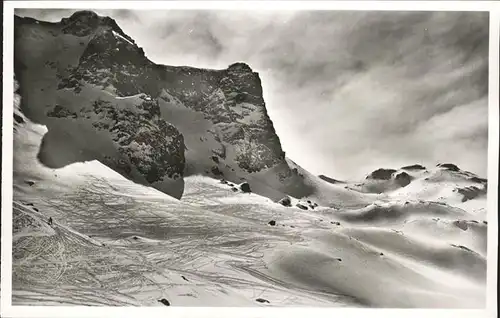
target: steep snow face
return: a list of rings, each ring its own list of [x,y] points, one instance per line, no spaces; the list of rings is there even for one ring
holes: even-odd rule
[[[255,191],[277,200],[287,193],[297,197],[309,195],[314,191],[288,165],[278,137],[266,110],[259,75],[244,63],[236,63],[223,70],[213,70],[157,65],[148,60],[141,48],[119,28],[115,21],[107,17],[101,17],[90,11],[81,11],[58,23],[33,23],[33,19],[16,18],[16,70],[23,88],[23,112],[34,121],[47,125],[49,132],[45,138],[58,137],[58,141],[52,144],[64,144],[65,150],[81,151],[72,138],[63,139],[60,135],[74,135],[73,130],[79,127],[98,124],[93,139],[100,138],[104,130],[112,130],[112,141],[120,144],[118,133],[133,133],[127,128],[115,125],[104,125],[96,122],[96,116],[88,117],[87,109],[104,99],[111,103],[106,109],[121,108],[122,100],[141,94],[154,105],[147,109],[163,119],[162,126],[171,128],[162,130],[165,138],[159,138],[163,142],[175,142],[166,153],[174,155],[161,170],[167,172],[165,179],[184,174],[179,171],[185,157],[185,167],[183,171],[186,175],[201,174],[236,181],[247,180]],[[147,155],[153,145],[150,141],[143,146],[132,144],[134,151],[140,148],[141,156],[132,155],[122,147],[118,152],[126,152],[129,161],[136,162],[142,158],[148,158],[147,166],[160,166],[159,162]],[[117,166],[104,158],[95,155],[85,159],[97,159],[116,170]],[[137,128],[138,119],[128,113],[121,116],[137,123],[127,125],[131,129]],[[78,121],[83,117],[89,122],[84,125],[66,125],[61,122]],[[142,164],[132,163],[146,180],[150,169],[142,172]],[[142,117],[143,125],[158,127],[158,123],[147,124],[151,119]],[[112,157],[114,161],[121,161],[116,155],[105,154]],[[79,160],[75,155],[65,164]],[[116,98],[109,101],[107,94]],[[179,133],[183,136],[183,146],[180,140]],[[151,133],[151,137],[159,134]]]

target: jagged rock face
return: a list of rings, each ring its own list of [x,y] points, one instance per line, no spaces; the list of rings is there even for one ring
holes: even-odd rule
[[[25,87],[30,107],[25,112],[37,121],[47,125],[49,129],[54,120],[86,118],[97,132],[109,131],[111,139],[123,157],[116,158],[109,154],[98,159],[115,168],[125,172],[129,169],[110,161],[123,163],[124,157],[148,180],[153,180],[154,171],[172,178],[178,178],[184,165],[184,174],[204,174],[214,177],[222,177],[238,183],[245,179],[258,194],[261,189],[270,187],[280,192],[278,199],[292,187],[294,196],[309,195],[312,189],[306,186],[302,187],[303,181],[288,165],[278,137],[266,110],[259,75],[244,63],[236,63],[223,70],[214,70],[158,65],[148,60],[141,48],[119,28],[115,21],[106,17],[101,17],[90,11],[81,11],[58,23],[36,23],[31,19],[16,18],[17,40],[16,67],[21,75],[21,86]],[[152,106],[139,115],[125,112],[123,98],[129,98],[143,93]],[[103,111],[88,118],[80,112],[82,102],[87,109],[105,95],[115,96],[117,100],[108,100],[109,104],[102,104]],[[36,57],[37,61],[30,61],[29,46],[42,44],[47,51],[45,58]],[[151,129],[148,133],[125,140],[120,137],[144,126]],[[38,91],[35,82],[42,76],[44,83],[51,83],[50,87],[42,92]],[[47,39],[43,42],[29,41],[32,32],[43,33]],[[148,157],[136,155],[134,148],[147,153],[151,148],[162,153]],[[95,116],[105,114],[112,119],[120,117],[118,121],[103,123]],[[51,42],[64,47],[60,50],[50,49]],[[68,95],[74,96],[74,105],[68,105]],[[162,142],[167,143],[164,147],[159,146]],[[41,100],[35,95],[44,95]],[[40,73],[40,62],[44,65]],[[130,124],[119,124],[123,120]],[[141,142],[146,146],[137,147]],[[154,117],[147,118],[146,113]]]

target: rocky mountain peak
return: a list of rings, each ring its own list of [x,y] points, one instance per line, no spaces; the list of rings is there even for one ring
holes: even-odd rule
[[[66,24],[77,22],[87,23],[89,24],[98,22],[101,18],[98,14],[92,11],[88,10],[80,10],[82,11],[77,11],[74,13],[68,18],[63,18],[61,19],[61,23]]]
[[[134,44],[135,44],[132,38],[125,34],[121,28],[118,25],[115,20],[107,16],[101,16],[94,12],[89,10],[82,10],[74,13],[68,18],[61,19],[60,24],[61,24],[63,33],[72,34],[78,36],[87,36],[101,30],[109,30],[113,31],[126,40]]]

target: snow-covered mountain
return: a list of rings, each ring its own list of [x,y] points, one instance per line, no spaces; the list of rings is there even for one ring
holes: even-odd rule
[[[267,114],[259,75],[244,63],[236,63],[223,70],[214,70],[158,65],[149,60],[142,49],[122,31],[113,19],[99,16],[92,11],[79,11],[57,23],[47,23],[28,18],[15,17],[15,71],[22,88],[24,114],[36,122],[47,125],[49,132],[45,137],[39,157],[48,167],[62,167],[73,162],[96,159],[134,181],[151,185],[175,197],[181,197],[183,189],[182,177],[197,174],[224,178],[233,182],[247,181],[254,192],[260,193],[277,200],[286,193],[295,196],[309,195],[313,191],[287,163],[272,122]]]

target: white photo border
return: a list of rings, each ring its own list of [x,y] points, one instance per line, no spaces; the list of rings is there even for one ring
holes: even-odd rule
[[[342,317],[381,317],[385,318],[418,317],[486,317],[490,318],[497,317],[498,226],[498,179],[499,157],[499,77],[500,3],[493,1],[70,1],[4,1],[3,86],[2,151],[3,157],[2,164],[1,275],[0,317],[136,317],[140,316],[149,317],[226,317],[273,317],[277,316],[296,317],[330,317],[334,315]],[[485,309],[471,310],[449,309],[370,309],[306,308],[257,308],[207,307],[121,307],[53,306],[12,306],[11,301],[12,277],[12,216],[12,212],[13,117],[9,115],[13,112],[13,79],[14,75],[13,64],[13,40],[14,12],[15,8],[106,9],[165,9],[256,10],[333,10],[384,11],[490,11],[489,56],[488,189],[487,197],[488,203],[487,292],[487,304]]]

